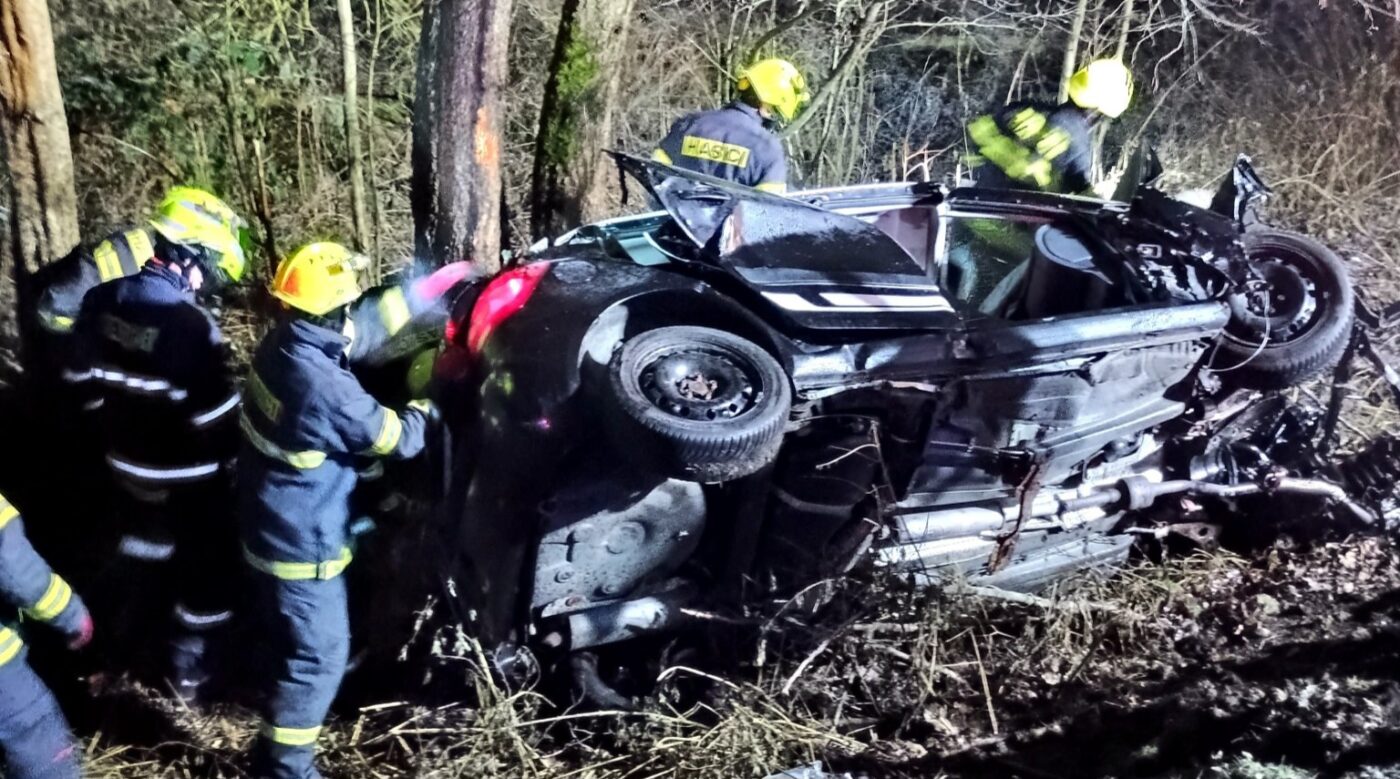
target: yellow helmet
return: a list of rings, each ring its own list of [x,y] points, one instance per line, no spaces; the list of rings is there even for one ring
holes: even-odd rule
[[[238,282],[246,271],[248,239],[247,224],[222,200],[208,192],[193,187],[175,186],[167,192],[157,208],[157,214],[151,223],[153,228],[171,242],[203,249],[205,275],[218,274],[227,282]]]
[[[1127,109],[1133,94],[1133,79],[1131,73],[1121,60],[1113,59],[1101,59],[1092,62],[1072,76],[1068,88],[1068,95],[1071,101],[1082,108],[1096,111],[1112,118],[1117,118]]]
[[[736,86],[741,93],[752,91],[759,101],[774,108],[785,122],[790,121],[796,116],[800,107],[810,101],[804,77],[794,65],[785,60],[773,58],[759,61],[739,71]]]
[[[366,265],[364,258],[338,243],[318,242],[301,247],[279,264],[269,290],[272,295],[293,308],[318,316],[324,315],[359,298],[361,294],[357,272]]]

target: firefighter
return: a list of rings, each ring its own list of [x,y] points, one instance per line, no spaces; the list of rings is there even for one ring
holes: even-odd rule
[[[348,358],[357,369],[363,366],[375,368],[411,359],[422,350],[438,346],[457,292],[480,277],[468,261],[449,264],[425,275],[418,275],[366,290],[348,309],[347,315],[354,329],[354,337]]]
[[[267,645],[277,658],[262,729],[252,751],[255,776],[295,779],[320,777],[314,767],[314,745],[345,671],[349,652],[349,615],[343,573],[351,560],[351,496],[363,456],[408,459],[423,450],[432,407],[424,402],[397,412],[376,402],[347,368],[353,333],[346,310],[360,295],[356,256],[339,244],[315,243],[300,249],[280,263],[269,291],[284,304],[289,316],[264,338],[255,353],[245,387],[245,403],[239,419],[245,442],[239,461],[238,491],[244,554],[252,569],[270,631]]]
[[[80,776],[79,755],[71,731],[51,692],[27,664],[27,651],[14,623],[0,618],[0,749],[4,752],[7,774],[12,779],[76,779]],[[28,542],[18,510],[0,494],[0,603],[7,609],[19,609],[25,619],[45,624],[66,636],[70,648],[76,650],[88,644],[93,636],[93,622],[81,599],[64,579],[54,573]]]
[[[40,344],[36,358],[56,376],[68,365],[68,343],[84,298],[89,291],[101,283],[138,273],[147,259],[156,254],[159,245],[197,244],[201,236],[189,231],[191,209],[196,209],[225,226],[228,233],[235,235],[243,253],[248,243],[247,225],[226,203],[208,192],[178,185],[168,191],[157,206],[157,216],[151,223],[120,230],[95,245],[80,246],[64,258],[41,269],[26,282],[33,290],[33,309],[27,316]]]
[[[103,431],[105,461],[117,487],[122,511],[115,566],[124,584],[109,590],[120,599],[112,608],[123,636],[168,635],[169,649],[162,675],[184,701],[195,702],[210,674],[209,649],[231,618],[235,576],[240,569],[231,501],[232,462],[238,450],[237,409],[239,399],[218,325],[198,300],[240,280],[247,264],[231,213],[206,193],[177,187],[162,208],[150,234],[149,254],[139,272],[96,286],[85,298],[73,331],[73,366],[66,377],[85,386]],[[146,651],[153,642],[138,642],[130,648]]]
[[[1024,189],[1063,194],[1092,194],[1093,131],[1102,117],[1117,118],[1129,107],[1134,88],[1130,71],[1117,59],[1100,59],[1075,73],[1070,80],[1067,102],[1057,105],[1043,101],[1019,101],[971,120],[966,129],[972,152],[969,159],[977,185],[991,188]]]
[[[652,153],[653,159],[663,163],[713,176],[768,192],[781,194],[787,191],[787,165],[781,140],[773,130],[778,123],[793,121],[801,106],[811,100],[803,76],[793,64],[781,59],[765,59],[743,69],[736,80],[739,99],[722,108],[690,114],[677,121]]]

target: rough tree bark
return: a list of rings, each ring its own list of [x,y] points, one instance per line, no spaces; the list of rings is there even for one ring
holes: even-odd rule
[[[537,237],[551,236],[604,215],[608,209],[609,169],[603,149],[613,145],[612,123],[627,44],[629,23],[635,0],[565,0],[546,86],[536,142],[531,199],[532,233]]]
[[[499,92],[507,73],[507,47],[512,0],[430,0],[425,4],[417,75],[413,137],[412,201],[415,223],[415,245],[418,261],[436,265],[468,258],[488,273],[499,268],[501,240],[501,122]]]
[[[10,248],[17,280],[42,265],[64,256],[78,243],[77,206],[69,133],[57,74],[47,0],[0,0],[0,56],[0,127],[9,174],[10,214]]]
[[[344,97],[344,117],[350,178],[352,221],[356,251],[365,251],[371,243],[369,219],[367,215],[365,181],[361,149],[362,145],[359,121],[356,46],[353,13],[350,0],[337,0],[337,6],[341,38]]]

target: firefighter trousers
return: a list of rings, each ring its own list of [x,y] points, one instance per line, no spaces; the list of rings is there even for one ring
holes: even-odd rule
[[[114,656],[121,662],[149,670],[172,684],[180,697],[194,701],[201,687],[216,671],[219,639],[226,632],[241,583],[242,571],[235,523],[229,509],[229,490],[221,484],[200,484],[158,488],[118,481],[122,516],[111,573],[113,597],[97,597],[97,607],[109,612],[103,615],[131,645],[115,648]],[[152,658],[151,651],[163,646],[164,652]]]
[[[320,779],[314,765],[314,745],[347,668],[350,641],[346,584],[343,575],[329,579],[288,580],[257,572],[260,607],[267,624],[273,687],[267,700],[263,727],[253,750],[253,775],[262,779]]]
[[[21,654],[0,666],[0,750],[4,753],[7,778],[13,779],[78,779],[80,772],[77,748],[67,722],[50,690],[34,672]]]

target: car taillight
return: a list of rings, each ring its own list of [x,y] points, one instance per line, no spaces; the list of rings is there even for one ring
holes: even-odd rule
[[[523,307],[533,293],[549,267],[549,263],[532,263],[505,272],[493,279],[482,292],[472,310],[469,320],[467,338],[467,348],[473,354],[479,354],[486,340],[494,330]],[[454,331],[449,337],[456,336]]]

